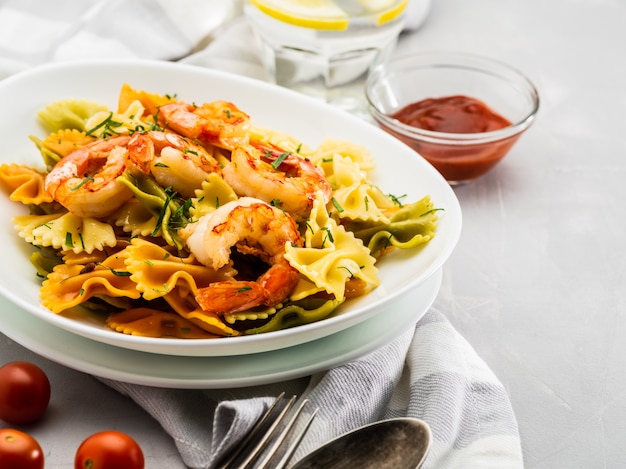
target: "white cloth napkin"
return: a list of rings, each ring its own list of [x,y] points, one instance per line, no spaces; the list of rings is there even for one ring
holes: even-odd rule
[[[441,469],[476,468],[523,468],[521,445],[515,417],[506,390],[488,367],[441,313],[432,308],[415,327],[389,344],[361,358],[309,378],[255,387],[225,390],[188,390],[155,388],[105,380],[106,384],[127,395],[152,415],[173,438],[185,463],[192,468],[209,468],[239,440],[274,397],[282,391],[308,398],[321,410],[294,459],[298,459],[328,440],[358,426],[386,418],[405,416],[421,418],[431,425],[433,445],[424,467]],[[30,67],[47,62],[99,57],[132,57],[171,60],[182,58],[185,62],[263,78],[263,71],[258,62],[247,25],[239,15],[241,5],[236,1],[210,0],[0,0],[0,79]],[[418,29],[428,10],[429,0],[413,0],[408,29]]]
[[[432,308],[417,324],[415,330],[410,330],[389,344],[363,357],[311,377],[300,397],[311,400],[311,409],[319,406],[320,410],[296,455],[294,461],[336,436],[362,425],[383,419],[404,416],[420,418],[430,425],[433,437],[433,443],[424,467],[435,469],[510,469],[523,467],[520,443],[516,420],[504,387],[466,341],[440,312]],[[104,381],[112,387],[129,396],[150,413],[174,439],[186,464],[193,468],[210,468],[239,441],[270,402],[284,389],[288,394],[301,391],[302,380],[250,388],[225,390],[181,390],[152,388],[118,382]]]
[[[217,29],[240,11],[239,0],[0,0],[0,78],[42,63],[90,58],[134,58],[175,60],[188,54],[210,37]]]

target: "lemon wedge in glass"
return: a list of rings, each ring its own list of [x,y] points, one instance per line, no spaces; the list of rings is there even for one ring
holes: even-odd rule
[[[268,15],[283,22],[298,26],[315,29],[330,30],[344,30],[348,28],[351,18],[356,17],[373,16],[375,24],[380,25],[393,20],[403,12],[409,0],[249,0],[249,2]]]

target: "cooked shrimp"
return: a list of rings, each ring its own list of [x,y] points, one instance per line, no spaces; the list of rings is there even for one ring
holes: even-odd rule
[[[62,158],[46,176],[44,186],[45,191],[68,210],[77,216],[100,218],[108,216],[115,212],[121,205],[132,197],[133,192],[115,179],[125,172],[129,163],[127,144],[129,140],[129,136],[121,136],[104,140],[98,140],[84,146]]]
[[[227,203],[213,212],[202,217],[194,226],[192,234],[187,238],[187,246],[200,262],[216,270],[231,262],[231,248],[235,247],[241,253],[256,256],[269,265],[269,269],[255,281],[225,281],[211,283],[208,287],[200,288],[195,298],[204,310],[220,314],[243,311],[260,305],[275,306],[282,302],[292,292],[299,280],[299,272],[290,266],[284,257],[286,243],[298,244],[302,241],[294,220],[280,210],[258,199],[248,197]]]
[[[207,143],[224,149],[231,150],[238,146],[248,142],[250,126],[250,117],[230,102],[224,101],[215,101],[209,103],[205,103],[199,106],[183,103],[173,103],[164,105],[159,108],[157,120],[159,124],[166,129],[170,129],[186,137],[198,140],[203,143]]]
[[[205,149],[174,133],[151,131],[144,133],[135,133],[128,144],[130,159],[143,171],[147,174],[153,174],[158,183],[164,187],[171,187],[178,193],[184,197],[189,198],[195,195],[194,190],[200,187],[203,181],[207,179],[209,174],[215,172],[220,173],[219,163]]]
[[[225,180],[239,195],[259,198],[286,211],[298,221],[306,219],[312,207],[317,193],[321,190],[326,204],[330,200],[332,193],[331,187],[322,172],[309,160],[293,153],[283,152],[274,148],[247,145],[233,150],[230,163],[223,168],[223,176]]]

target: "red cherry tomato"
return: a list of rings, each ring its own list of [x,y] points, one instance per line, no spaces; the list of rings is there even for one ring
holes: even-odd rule
[[[14,361],[6,364],[0,368],[0,419],[11,424],[20,425],[30,423],[40,418],[47,408],[49,403],[51,390],[49,381],[45,373],[35,364],[22,361]]]
[[[44,469],[44,457],[42,449],[39,444],[33,437],[26,433],[13,429],[5,428],[0,430],[0,468],[5,469]]]
[[[131,437],[123,432],[115,431],[103,431],[98,433],[93,434],[83,441],[77,450],[75,457],[74,466],[75,469],[144,469],[144,455],[138,443]]]

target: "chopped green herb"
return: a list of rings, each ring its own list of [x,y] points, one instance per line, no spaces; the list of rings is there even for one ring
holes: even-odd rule
[[[153,291],[158,292],[162,292],[167,293],[169,292],[169,288],[167,284],[165,282],[163,285],[163,289],[153,289]]]
[[[427,211],[421,214],[420,217],[422,217],[438,211],[445,211],[445,209],[443,208],[434,208],[432,209]]]
[[[278,169],[278,168],[290,154],[289,152],[284,152],[275,159],[271,164],[271,165],[274,169]]]
[[[130,277],[132,274],[130,272],[126,271],[119,271],[112,268],[99,263],[98,265],[105,268],[109,270],[113,275],[123,277]]]
[[[155,123],[158,122],[158,121],[160,110],[158,107],[157,109],[153,115],[152,116],[153,120]]]
[[[83,178],[83,180],[76,186],[70,189],[71,191],[75,191],[79,189],[89,182],[93,182],[95,179],[92,177],[88,176],[88,177]]]
[[[108,121],[112,118],[114,112],[110,112],[108,117],[97,125],[91,129],[87,130],[86,133],[87,136],[91,136],[94,132],[103,127],[106,126]]]
[[[402,198],[406,197],[407,195],[405,194],[400,196],[396,196],[392,194],[388,194],[388,196],[392,201],[392,202],[396,204],[400,207],[403,207],[403,205],[400,200]]]
[[[325,231],[327,233],[328,239],[331,241],[329,242],[334,242],[334,239],[330,230],[328,227],[322,227],[321,229]]]
[[[339,213],[342,213],[344,210],[340,203],[333,197],[331,200],[334,206]]]
[[[101,137],[105,138],[109,137],[113,135],[117,135],[120,133],[113,129],[122,126],[122,123],[112,120],[113,112],[110,112],[107,118],[103,121],[91,129],[86,132],[86,135],[91,136],[95,132],[101,128],[103,128],[103,131]]]
[[[353,274],[352,271],[346,266],[341,266],[338,268],[342,268],[346,270],[350,275],[352,278]]]
[[[392,237],[393,239],[393,235],[391,234],[389,234],[389,236],[385,238],[385,243],[383,247],[384,248],[385,248],[389,247],[392,243],[391,242]]]

